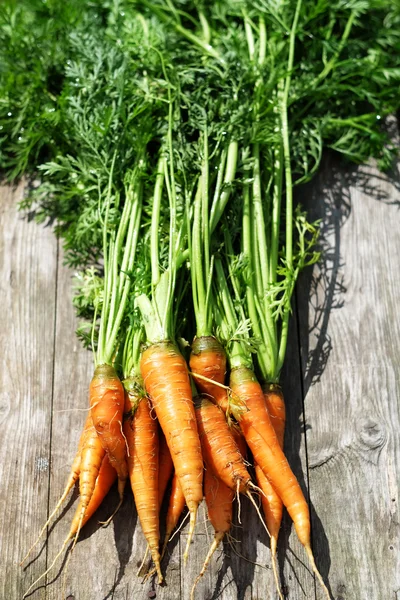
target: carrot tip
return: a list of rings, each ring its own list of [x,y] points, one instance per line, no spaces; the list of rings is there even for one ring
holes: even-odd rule
[[[305,546],[305,549],[310,562],[312,569],[320,584],[328,600],[332,600],[332,597],[325,583],[324,582],[320,573],[316,566],[315,559],[310,545],[309,544]]]
[[[118,481],[118,492],[119,494],[120,502],[117,509],[121,506],[123,499],[124,491],[126,484],[127,479],[123,479],[119,478]]]
[[[185,551],[183,557],[184,565],[186,565],[188,557],[190,546],[194,533],[196,523],[197,511],[197,505],[194,510],[190,510],[190,521],[188,537],[186,546]]]
[[[277,560],[276,556],[277,552],[277,540],[276,536],[271,536],[270,541],[271,558],[273,573],[277,592],[279,596],[280,600],[284,600],[281,590],[281,587],[278,574],[277,567]]]
[[[99,521],[99,524],[104,525],[102,526],[107,527],[110,523],[120,508],[122,504],[123,500],[124,499],[120,497],[119,503],[114,511],[106,521]]]
[[[210,562],[213,555],[217,549],[226,534],[223,532],[216,532],[214,539],[210,547],[205,560],[201,571],[195,580],[191,591],[190,600],[194,600],[195,590],[200,580],[203,576]]]

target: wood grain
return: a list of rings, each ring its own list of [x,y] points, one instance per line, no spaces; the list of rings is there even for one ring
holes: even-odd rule
[[[324,566],[334,598],[341,600],[396,599],[400,588],[399,514],[398,509],[400,480],[399,349],[400,326],[396,308],[400,295],[400,235],[399,192],[395,174],[389,179],[381,175],[373,166],[343,169],[331,157],[312,189],[309,199],[313,217],[324,219],[323,234],[324,259],[314,267],[314,277],[298,289],[304,376],[306,387],[305,406],[311,503],[313,507],[313,538],[317,561]],[[323,598],[318,589],[317,598]]]
[[[2,508],[0,520],[0,597],[6,599],[20,599],[30,584],[45,569],[46,557],[44,550],[25,572],[18,564],[34,540],[47,515],[50,454],[50,432],[52,399],[57,243],[50,228],[39,226],[17,211],[17,204],[22,198],[24,188],[22,184],[16,188],[0,187],[0,337],[1,359],[0,382],[0,450],[2,458],[0,462],[0,504]],[[44,591],[40,590],[36,598],[44,598]]]

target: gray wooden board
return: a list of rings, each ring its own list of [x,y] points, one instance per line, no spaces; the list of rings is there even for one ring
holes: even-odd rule
[[[300,282],[297,294],[298,299],[305,392],[305,404],[310,496],[313,509],[313,539],[316,558],[329,582],[334,597],[338,600],[395,600],[400,596],[399,497],[400,472],[399,367],[399,343],[400,325],[397,306],[400,298],[400,199],[398,171],[388,179],[371,166],[343,169],[329,156],[318,178],[303,194],[311,218],[321,218],[323,259]],[[317,587],[317,598],[323,597]]]
[[[25,572],[17,565],[33,542],[41,524],[46,520],[48,500],[54,345],[55,294],[56,286],[57,243],[50,228],[38,227],[16,212],[17,203],[22,199],[23,189],[22,184],[16,188],[0,187],[0,338],[1,358],[0,381],[0,450],[2,458],[0,466],[0,599],[19,599],[31,582],[45,569],[46,551],[42,552]],[[44,598],[44,591],[40,589],[36,598]]]
[[[285,450],[304,491],[309,490],[312,509],[313,539],[317,562],[336,600],[389,600],[400,595],[398,502],[400,462],[398,388],[399,323],[396,317],[400,266],[398,194],[393,184],[371,167],[333,169],[329,157],[320,176],[302,195],[313,206],[313,216],[324,218],[321,241],[326,253],[318,266],[304,275],[298,287],[289,348],[283,379],[288,415]],[[0,536],[2,567],[0,574],[0,597],[16,600],[56,554],[67,533],[77,503],[68,502],[55,526],[49,532],[47,547],[40,544],[26,572],[16,565],[61,493],[86,415],[88,388],[92,370],[92,355],[81,348],[73,333],[77,324],[71,303],[71,272],[64,266],[51,230],[22,218],[15,206],[22,193],[21,187],[16,191],[3,187],[1,198],[1,296],[0,333],[4,357],[0,393],[1,443],[3,455],[16,458],[2,462]],[[187,525],[171,543],[163,565],[168,585],[160,588],[152,581],[143,584],[136,574],[146,548],[130,493],[107,529],[97,524],[111,513],[118,499],[113,490],[92,520],[86,526],[68,564],[67,577],[59,566],[32,598],[87,600],[149,598],[186,599],[213,536],[203,506],[200,510],[198,527],[186,567],[181,560],[187,533]],[[197,599],[276,600],[266,536],[247,500],[242,500],[241,524],[233,528],[234,549],[227,543],[216,554],[197,591]],[[284,518],[279,549],[280,573],[288,599],[321,598],[289,519]]]

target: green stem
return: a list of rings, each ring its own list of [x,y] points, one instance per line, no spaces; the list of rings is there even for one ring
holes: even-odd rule
[[[209,161],[208,138],[207,126],[206,126],[203,134],[204,138],[202,172],[202,184],[201,188],[202,192],[202,225],[201,223],[203,242],[204,272],[208,273],[210,266],[210,244],[209,221]]]
[[[172,21],[173,27],[174,25],[176,31],[182,35],[200,49],[208,55],[214,58],[222,64],[225,64],[224,60],[216,49],[210,44],[206,41],[204,41],[181,25],[180,22]],[[157,7],[152,3],[147,0],[141,0],[144,5],[146,6],[155,14],[165,23],[170,24],[171,20],[161,9]]]
[[[257,313],[254,294],[255,282],[254,280],[255,276],[254,264],[252,259],[253,253],[252,234],[251,236],[252,227],[250,195],[249,185],[245,183],[243,190],[243,204],[242,227],[242,250],[247,266],[248,272],[246,278],[246,298],[249,316],[251,321],[253,332],[256,337],[260,339],[262,336]]]
[[[257,230],[258,247],[258,251],[260,262],[262,285],[264,291],[267,290],[269,281],[269,266],[268,253],[264,215],[262,200],[260,169],[260,160],[259,143],[253,145],[253,192],[252,197],[254,216],[254,225]]]
[[[180,33],[190,41],[196,46],[210,56],[215,59],[222,64],[225,64],[225,62],[217,50],[210,44],[202,40],[182,26],[178,24],[175,24],[176,31]]]
[[[223,307],[225,320],[228,325],[231,332],[234,332],[237,328],[237,320],[234,308],[232,302],[231,298],[222,263],[220,258],[216,258],[215,262],[215,266],[218,284],[218,293]]]
[[[289,53],[287,71],[284,90],[281,105],[281,120],[285,177],[286,199],[286,259],[288,268],[292,268],[293,250],[293,189],[291,165],[291,158],[289,136],[288,117],[287,108],[289,93],[291,82],[291,73],[293,68],[296,33],[302,0],[298,0],[290,34]]]
[[[325,79],[334,67],[337,60],[349,36],[355,19],[357,15],[356,11],[353,9],[349,17],[337,50],[331,58],[327,63],[324,68],[319,74],[312,82],[310,85],[310,89],[315,89],[323,79]]]
[[[193,295],[197,336],[209,335],[205,332],[207,328],[206,303],[206,289],[204,283],[204,277],[205,275],[203,267],[202,252],[203,248],[202,243],[202,191],[203,183],[202,178],[199,181],[198,189],[196,194],[194,206],[194,214],[192,232],[192,237],[193,241],[192,248],[191,267],[192,277]]]
[[[228,149],[223,186],[220,194],[218,197],[214,197],[213,203],[211,208],[210,221],[210,234],[213,233],[224,211],[230,196],[232,183],[235,178],[236,173],[238,150],[238,143],[236,140],[232,140],[229,145]]]
[[[112,182],[116,158],[116,151],[113,157],[109,174],[106,199],[106,208],[104,220],[102,225],[103,229],[103,250],[104,272],[104,300],[100,320],[98,344],[97,352],[95,356],[95,363],[97,364],[99,355],[102,355],[103,348],[105,347],[107,317],[111,283],[110,278],[112,274],[110,269],[108,256],[112,245],[112,239],[108,244],[108,220],[111,200]],[[101,192],[99,195],[99,211],[101,215],[101,203],[100,205]]]
[[[238,322],[224,271],[221,260],[218,257],[215,261],[215,266],[218,283],[217,294],[221,306],[218,312],[218,318],[225,336],[227,337],[237,330]],[[228,344],[230,346],[228,352],[231,368],[252,365],[252,361],[250,353],[239,340],[231,340]]]
[[[109,314],[107,322],[106,340],[109,337],[115,316],[115,312],[120,298],[120,291],[123,286],[123,282],[126,277],[126,267],[127,263],[125,259],[129,256],[130,246],[129,235],[124,247],[124,241],[131,214],[132,206],[132,201],[129,197],[129,191],[128,191],[123,210],[119,227],[118,228],[112,256],[110,254],[110,262],[112,262],[113,281]],[[121,253],[123,251],[123,266],[121,265],[120,275],[119,272],[119,265]]]
[[[167,300],[165,305],[163,328],[169,340],[171,333],[170,328],[173,298],[176,280],[176,255],[178,248],[177,240],[176,189],[175,177],[172,128],[173,126],[173,103],[171,95],[171,89],[169,88],[168,142],[169,152],[169,175],[168,172],[168,164],[165,165],[166,186],[168,191],[170,219],[169,242],[169,253],[168,268],[169,274]]]
[[[281,143],[278,148],[275,147],[273,151],[274,163],[274,181],[272,203],[271,236],[270,268],[269,270],[271,283],[275,283],[277,279],[277,271],[279,251],[280,225],[282,188],[283,168],[283,148]]]
[[[199,19],[202,26],[203,37],[206,44],[210,45],[211,36],[211,32],[208,21],[203,12],[199,10]]]
[[[258,61],[260,66],[262,66],[265,60],[266,55],[267,39],[267,35],[265,21],[263,17],[259,17],[259,56]]]
[[[124,379],[133,377],[136,378],[141,377],[140,370],[141,343],[143,342],[143,328],[135,328],[131,326],[128,331],[125,341],[122,359],[123,371]]]
[[[153,290],[160,278],[159,261],[159,230],[161,206],[164,178],[165,164],[165,160],[164,156],[161,156],[158,161],[156,181],[153,198],[150,241],[151,265],[151,279]]]
[[[296,9],[290,33],[289,51],[287,72],[280,111],[283,147],[283,153],[285,180],[286,202],[286,238],[285,251],[286,265],[290,273],[293,265],[293,187],[291,165],[291,157],[289,137],[288,116],[287,106],[291,82],[291,75],[293,68],[297,26],[301,7],[302,0],[297,0]],[[287,310],[282,317],[281,334],[278,356],[278,362],[281,363],[286,351],[288,333],[289,313]]]
[[[207,126],[203,133],[203,156],[201,174],[197,193],[195,198],[194,215],[192,232],[193,245],[192,249],[193,255],[191,261],[193,296],[195,306],[196,334],[198,337],[211,335],[211,313],[209,304],[210,256],[209,213],[209,164],[208,141]]]
[[[254,37],[252,29],[251,23],[247,15],[245,15],[244,21],[246,38],[248,47],[250,61],[252,62],[254,60],[255,50],[255,46]]]
[[[114,351],[118,334],[126,308],[129,293],[131,286],[131,280],[129,274],[133,269],[140,228],[142,205],[142,192],[141,185],[139,185],[139,189],[137,193],[135,205],[131,217],[131,224],[130,229],[132,232],[132,243],[129,249],[130,255],[128,265],[128,274],[122,273],[120,276],[124,278],[124,286],[122,296],[119,302],[117,314],[113,322],[113,325],[110,334],[107,338],[107,341],[105,349],[105,362],[111,361]]]

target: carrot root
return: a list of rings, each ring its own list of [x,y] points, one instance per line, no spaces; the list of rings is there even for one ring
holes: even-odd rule
[[[65,500],[68,495],[70,491],[74,486],[79,477],[76,473],[76,478],[71,475],[69,481],[68,481],[63,493],[58,502],[46,522],[43,526],[37,537],[35,541],[19,564],[19,566],[22,566],[38,543],[43,534]]]
[[[189,530],[186,547],[183,555],[184,565],[186,565],[188,557],[190,547],[193,537],[194,534],[197,517],[197,505],[196,508],[191,510],[189,508],[190,515]]]
[[[192,587],[190,598],[190,600],[194,600],[194,596],[196,587],[206,571],[209,564],[213,555],[219,546],[225,535],[225,532],[216,532],[212,543],[210,547],[205,560],[201,571],[197,577]]]
[[[37,583],[43,579],[53,568],[59,558],[63,552],[67,544],[71,541],[71,538],[70,533],[63,543],[62,547],[58,553],[55,557],[53,561],[46,571],[39,576],[31,585],[24,594],[22,598],[26,598]]]
[[[310,544],[308,544],[304,546],[311,566],[313,571],[319,582],[328,600],[332,600],[332,597],[317,567],[316,568],[315,560]]]
[[[281,586],[277,568],[277,539],[275,536],[271,536],[270,541],[271,559],[272,567],[275,583],[276,589],[279,596],[280,600],[284,600],[281,590]]]

